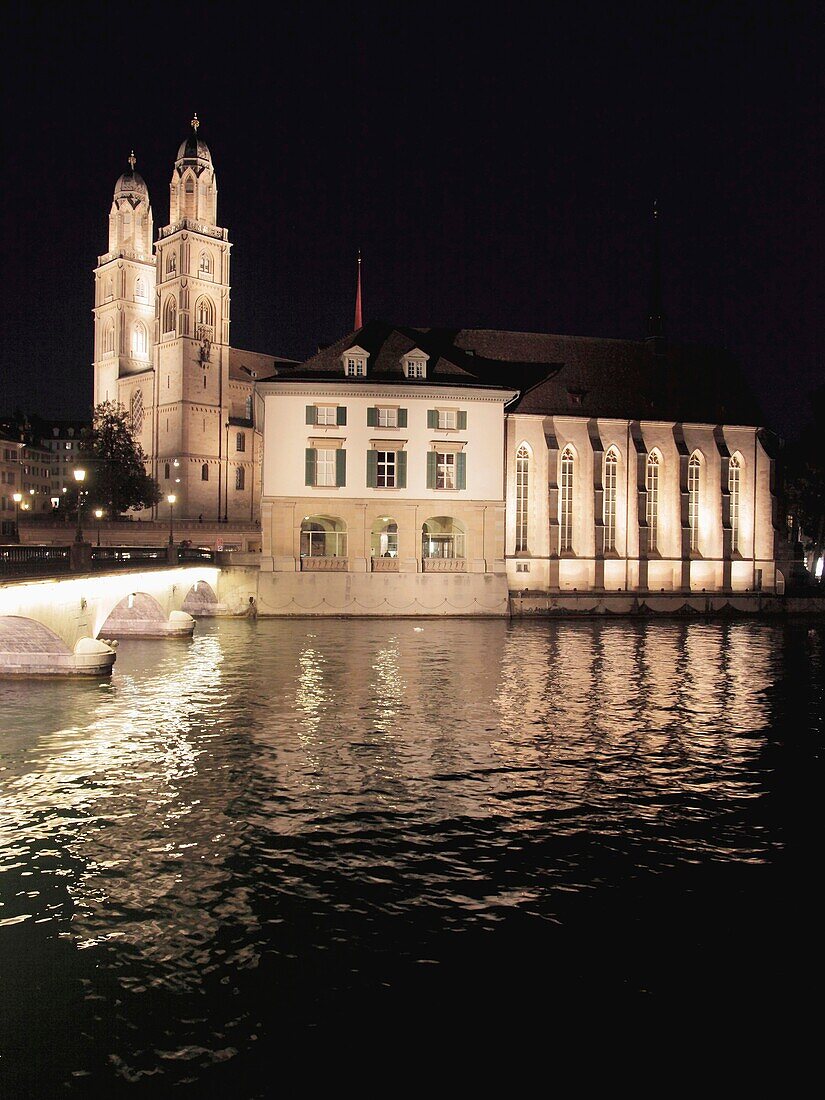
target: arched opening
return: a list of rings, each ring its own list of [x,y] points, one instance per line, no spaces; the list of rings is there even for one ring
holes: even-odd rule
[[[573,552],[573,484],[575,455],[571,447],[567,446],[562,453],[560,461],[559,500],[560,551],[569,553]]]
[[[209,481],[209,468],[207,463],[203,463],[201,470],[201,477],[202,481]]]
[[[214,306],[210,299],[206,297],[202,297],[198,299],[196,306],[196,323],[200,325],[214,326]]]
[[[99,634],[102,638],[121,637],[132,635],[147,636],[161,636],[166,634],[167,617],[157,600],[147,593],[135,592],[125,597],[113,608],[100,629]]]
[[[700,500],[700,484],[701,462],[699,454],[695,452],[690,458],[688,465],[688,519],[690,534],[690,551],[699,552]]]
[[[148,335],[146,327],[142,322],[138,322],[134,325],[132,342],[133,356],[145,359],[148,355]]]
[[[141,433],[144,420],[144,406],[143,402],[142,391],[139,389],[132,394],[130,405],[130,417],[133,434],[137,436]]]
[[[742,464],[740,455],[736,454],[730,459],[729,468],[729,490],[730,512],[731,542],[731,553],[738,553],[740,549],[740,510],[741,474]]]
[[[176,334],[177,322],[177,305],[175,296],[172,295],[167,298],[164,308],[163,330],[165,335],[172,334]]]
[[[309,516],[302,521],[300,532],[300,555],[302,560],[328,558],[347,559],[347,540],[346,525],[341,518],[321,516]]]
[[[449,516],[432,517],[422,524],[422,560],[453,560],[465,558],[466,531],[462,523]]]
[[[205,251],[200,252],[199,265],[199,275],[206,278],[211,277],[213,270],[213,264],[212,259],[209,253]]]
[[[114,325],[110,323],[106,327],[104,331],[103,342],[103,349],[104,355],[113,355],[115,351],[115,334]]]
[[[0,672],[37,674],[74,670],[74,656],[64,641],[55,633],[38,621],[22,616],[0,616]]]
[[[213,614],[219,605],[215,591],[207,581],[198,581],[189,590],[182,604],[182,610],[195,617]]]
[[[648,532],[648,552],[658,552],[659,496],[659,479],[661,460],[658,451],[653,451],[648,454],[646,466],[646,520]]]
[[[135,301],[145,301],[147,296],[146,286],[146,282],[144,278],[138,275],[135,282]]]
[[[522,443],[516,452],[516,510],[515,553],[526,552],[528,548],[528,507],[529,497],[530,451],[526,444]]]
[[[398,526],[396,521],[390,517],[377,517],[373,524],[371,534],[371,555],[373,559],[397,559],[398,553]]]
[[[618,479],[618,453],[615,447],[611,447],[607,452],[604,459],[603,498],[604,551],[609,552],[614,552],[616,548],[617,487]]]

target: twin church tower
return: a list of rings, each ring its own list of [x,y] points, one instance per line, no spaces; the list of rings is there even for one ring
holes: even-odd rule
[[[94,340],[94,402],[118,401],[130,414],[135,436],[150,459],[150,471],[164,494],[175,493],[175,513],[187,518],[233,522],[257,520],[260,471],[260,439],[253,422],[253,382],[274,374],[276,358],[230,348],[230,245],[227,230],[217,224],[217,180],[210,150],[200,137],[197,115],[193,119],[191,132],[179,147],[171,178],[169,220],[154,240],[152,209],[147,185],[135,168],[134,154],[116,184],[109,219],[108,251],[99,257],[95,273]]]

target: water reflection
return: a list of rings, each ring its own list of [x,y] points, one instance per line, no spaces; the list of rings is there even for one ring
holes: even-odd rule
[[[789,636],[807,662],[807,676],[822,676],[821,638],[754,623],[267,622],[201,623],[194,643],[125,641],[110,685],[0,683],[6,729],[0,750],[0,951],[33,960],[48,957],[68,983],[73,1011],[92,1015],[69,1063],[55,1063],[55,1081],[73,1088],[72,1072],[181,1080],[251,1049],[262,1028],[259,979],[277,1010],[317,1024],[329,997],[385,988],[385,969],[444,954],[441,936],[501,926],[513,913],[547,927],[565,922],[565,898],[626,889],[628,880],[699,865],[764,866],[776,852],[777,838],[761,806],[768,778],[761,758],[778,703],[770,697],[782,679]],[[22,1045],[57,1025],[27,990],[26,966],[4,995],[15,997]]]

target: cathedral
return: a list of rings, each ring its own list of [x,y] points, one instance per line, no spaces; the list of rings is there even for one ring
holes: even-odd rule
[[[535,593],[550,598],[662,598],[717,593],[730,597],[784,589],[784,577],[778,564],[774,447],[734,359],[724,352],[665,339],[656,267],[647,336],[635,341],[482,330],[408,328],[361,319],[360,266],[354,331],[302,363],[235,349],[230,344],[230,240],[218,222],[216,169],[195,117],[171,172],[169,221],[154,240],[150,196],[133,158],[114,188],[108,246],[95,271],[95,402],[117,401],[125,407],[163,495],[175,493],[178,516],[234,524],[260,522],[258,603],[263,614],[507,614],[512,593]]]
[[[94,402],[117,401],[129,412],[135,435],[149,458],[149,471],[165,494],[176,494],[176,514],[184,518],[229,522],[256,521],[260,494],[260,440],[253,423],[253,391],[255,380],[273,375],[278,358],[230,347],[230,243],[227,229],[218,225],[216,173],[210,150],[198,134],[199,122],[195,115],[189,134],[179,147],[170,180],[169,219],[154,238],[152,209],[147,185],[135,168],[134,154],[116,184],[109,218],[108,251],[99,257],[95,273],[94,337]]]

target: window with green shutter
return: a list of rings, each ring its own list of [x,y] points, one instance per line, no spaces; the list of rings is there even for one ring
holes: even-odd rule
[[[459,411],[458,413],[457,424],[458,430],[466,430],[467,426],[467,411]]]
[[[338,426],[345,426],[347,423],[347,410],[345,406],[338,406],[336,413],[336,421]]]
[[[367,426],[372,427],[377,426],[377,419],[378,411],[376,407],[367,407]]]
[[[305,484],[308,486],[315,486],[316,464],[316,452],[314,448],[307,448],[305,452]]]
[[[398,408],[398,426],[404,428],[408,427],[408,412],[406,408]]]
[[[399,488],[406,488],[407,484],[407,453],[403,451],[396,452],[396,486]]]
[[[374,450],[367,450],[367,486],[371,488],[377,487],[377,452]]]
[[[427,454],[427,489],[435,489],[436,485],[436,460],[437,456],[435,451],[429,451]]]
[[[434,409],[428,409],[427,414],[427,425],[429,429],[438,429],[438,411]]]
[[[342,448],[338,448],[335,455],[336,461],[336,486],[341,487],[346,485],[346,452]]]
[[[456,487],[460,490],[466,489],[466,454],[463,452],[459,452],[456,457]]]
[[[316,425],[316,407],[313,405],[307,405],[306,408],[306,425]]]

